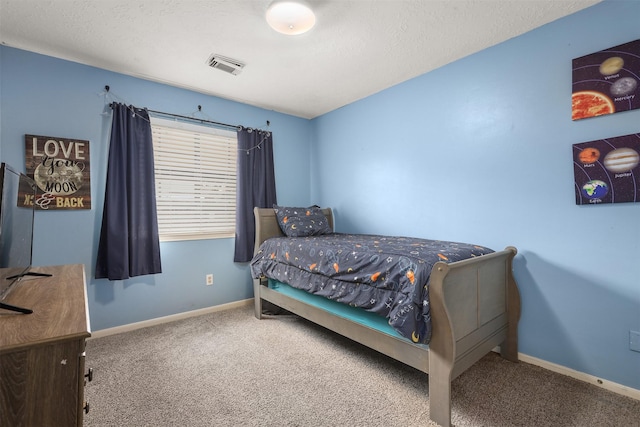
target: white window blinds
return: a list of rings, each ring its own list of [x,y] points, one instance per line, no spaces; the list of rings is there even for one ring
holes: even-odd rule
[[[152,118],[151,122],[154,150],[156,193],[159,232],[161,241],[235,237],[236,179],[237,138],[234,132],[160,119]]]

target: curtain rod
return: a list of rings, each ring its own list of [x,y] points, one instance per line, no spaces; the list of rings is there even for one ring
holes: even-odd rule
[[[218,126],[232,128],[237,130],[245,127],[241,125],[235,125],[198,118],[170,113],[154,110],[146,109],[148,113],[154,114],[161,115],[188,120],[194,121],[202,123],[207,123],[212,124]],[[267,126],[270,126],[270,122],[268,119],[266,122]],[[108,107],[113,108],[113,103],[110,103]],[[201,107],[202,106],[198,105],[198,111],[201,111]],[[255,130],[259,131],[263,131],[265,130],[256,128]],[[246,129],[251,129],[250,127]]]
[[[159,115],[167,116],[181,119],[195,121],[201,123],[207,123],[212,124],[218,126],[232,128],[237,130],[244,127],[240,125],[235,125],[218,122],[205,119],[198,118],[170,113],[154,110],[146,109],[148,113]],[[198,111],[201,111],[201,107],[199,104]],[[108,105],[112,108],[113,102]]]
[[[236,130],[244,128],[243,126],[230,124],[204,119],[181,115],[159,111],[156,110],[146,109],[149,113],[176,118],[210,124],[217,126],[231,128]],[[110,92],[110,85],[105,85],[104,89],[106,94]],[[202,109],[201,105],[198,105],[198,110],[200,113]],[[269,126],[271,122],[267,121],[267,126]],[[113,102],[108,105],[112,108]]]
[[[231,128],[237,130],[245,127],[241,125],[230,125],[229,123],[215,122],[212,120],[200,119],[196,117],[184,116],[179,114],[167,113],[163,111],[151,110],[147,108],[147,111],[152,114],[156,114],[161,116],[165,116],[172,117],[184,120],[191,120],[195,122],[202,123],[208,123],[217,126]],[[109,93],[111,89],[108,84],[104,86],[105,93]],[[198,105],[198,112],[202,112],[202,105]],[[271,123],[267,119],[267,129]],[[113,103],[109,103],[109,107],[113,107]],[[264,129],[255,129],[262,132]]]
[[[173,117],[185,120],[189,120],[196,121],[202,123],[207,123],[212,124],[218,126],[226,127],[236,129],[236,130],[242,128],[242,126],[229,124],[203,119],[187,116],[170,113],[155,110],[147,109],[148,113],[154,114]],[[198,111],[201,111],[201,107],[199,104]]]

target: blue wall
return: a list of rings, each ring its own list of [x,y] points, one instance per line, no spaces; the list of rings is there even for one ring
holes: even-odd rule
[[[268,119],[274,135],[274,150],[279,203],[309,205],[310,121],[209,96],[16,49],[0,46],[0,112],[0,158],[23,172],[25,165],[24,134],[30,134],[90,140],[92,210],[36,212],[34,261],[35,265],[52,265],[72,263],[84,263],[87,275],[89,307],[92,329],[97,330],[250,298],[253,294],[248,265],[233,263],[234,239],[223,239],[161,243],[163,274],[113,282],[93,279],[96,254],[102,216],[110,123],[107,104],[113,100],[157,110],[189,115],[201,104],[204,113],[214,121],[265,128]],[[214,273],[214,286],[205,286],[206,273]],[[113,95],[106,98],[102,93],[108,84]]]
[[[640,205],[631,203],[603,206],[579,206],[575,205],[572,144],[640,132],[640,110],[571,122],[571,59],[640,38],[640,2],[613,2],[602,3],[315,119],[314,125],[312,200],[336,209],[336,225],[342,231],[393,234],[472,242],[500,249],[511,244],[519,249],[514,271],[522,294],[522,316],[519,326],[520,352],[640,390],[640,353],[629,350],[629,330],[640,330]]]
[[[233,242],[229,239],[161,244],[164,274],[119,282],[92,279],[102,208],[109,122],[102,91],[105,84],[127,103],[187,115],[200,105],[213,120],[260,127],[269,119],[274,136],[279,203],[286,204],[320,204],[334,207],[339,231],[397,234],[477,243],[499,249],[511,244],[519,248],[514,270],[522,293],[523,310],[520,325],[520,352],[640,390],[640,353],[629,351],[629,330],[640,330],[640,262],[639,205],[575,206],[573,188],[572,144],[613,136],[640,132],[640,110],[571,122],[571,59],[639,38],[640,1],[607,1],[310,121],[7,47],[0,46],[0,153],[2,160],[23,168],[25,133],[91,140],[93,210],[41,212],[37,215],[36,264],[84,263],[87,270],[90,317],[96,330],[252,297],[248,267],[232,263]],[[216,275],[213,288],[203,285],[206,272]]]

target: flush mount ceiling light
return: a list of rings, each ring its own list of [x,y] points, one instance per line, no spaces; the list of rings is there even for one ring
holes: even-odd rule
[[[296,1],[279,0],[273,2],[266,11],[266,19],[268,23],[274,30],[287,35],[298,35],[306,32],[312,28],[315,24],[315,16],[311,8],[302,2]]]

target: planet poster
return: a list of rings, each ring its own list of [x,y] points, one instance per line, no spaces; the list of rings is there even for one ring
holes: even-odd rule
[[[592,141],[573,145],[573,156],[575,184],[576,205],[589,205],[607,203],[640,202],[640,134],[627,135]]]
[[[37,210],[74,210],[91,209],[90,164],[89,141],[85,140],[33,135],[25,135],[25,158],[27,175],[33,178],[38,188],[38,194],[35,201]]]
[[[640,108],[640,40],[635,40],[615,47],[574,59],[572,63],[573,68],[572,75],[572,121],[603,115],[611,114]]]

